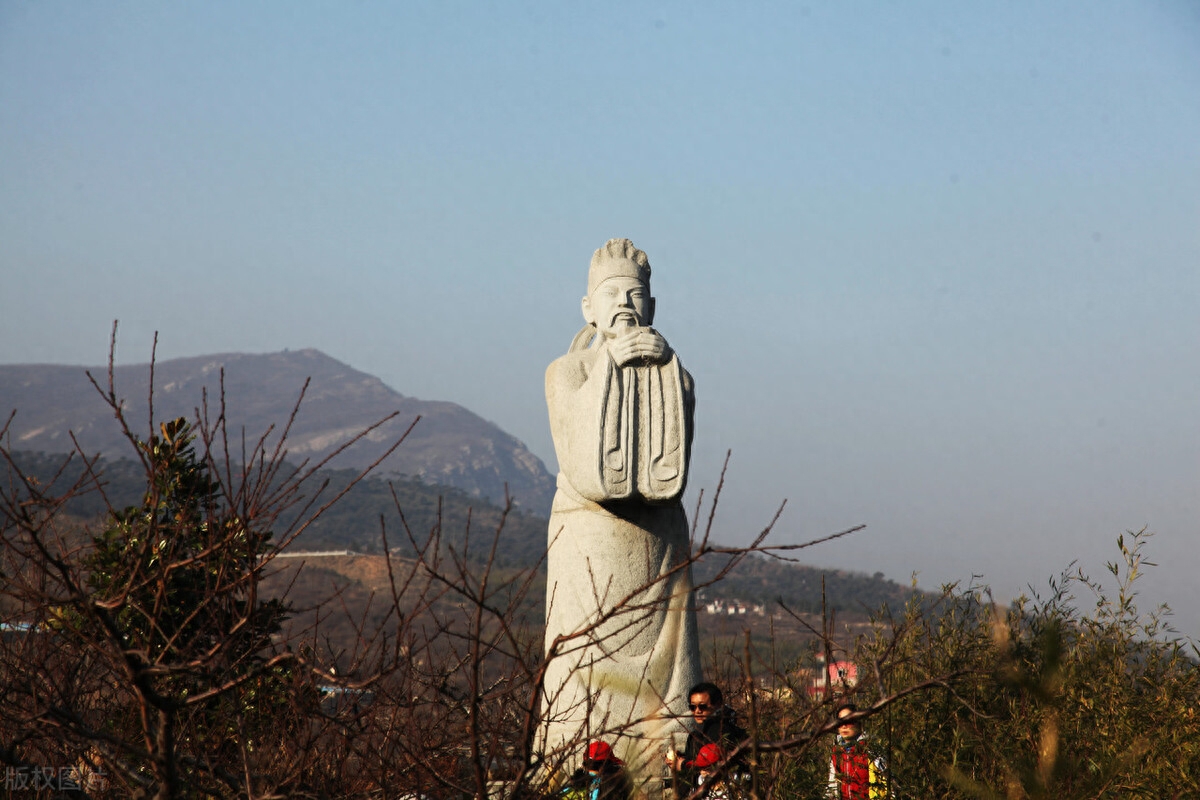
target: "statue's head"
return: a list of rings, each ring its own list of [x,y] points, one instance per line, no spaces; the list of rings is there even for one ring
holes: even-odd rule
[[[588,295],[581,300],[584,320],[595,325],[600,336],[611,338],[628,328],[652,325],[656,303],[650,292],[650,267],[647,256],[627,239],[610,239],[604,246],[595,251],[590,264],[588,280]]]

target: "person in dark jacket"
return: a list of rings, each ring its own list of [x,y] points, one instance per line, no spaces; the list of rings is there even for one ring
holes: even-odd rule
[[[702,682],[692,687],[689,692],[689,708],[696,726],[688,735],[683,753],[668,751],[666,761],[676,781],[676,797],[684,798],[699,785],[699,770],[695,762],[705,745],[714,744],[724,753],[730,753],[748,738],[746,731],[737,725],[734,711],[724,704],[722,692],[714,683]],[[728,773],[735,775],[746,772],[745,758],[740,756],[729,766]]]

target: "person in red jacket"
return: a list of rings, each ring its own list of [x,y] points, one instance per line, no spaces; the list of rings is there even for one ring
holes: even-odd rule
[[[839,706],[836,712],[837,719],[841,721],[831,755],[828,786],[826,796],[832,800],[873,800],[890,797],[885,760],[872,751],[858,719],[849,719],[859,711],[854,704],[847,702]]]

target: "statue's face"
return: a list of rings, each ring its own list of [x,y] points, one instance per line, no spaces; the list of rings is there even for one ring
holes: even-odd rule
[[[599,334],[607,338],[615,337],[631,328],[648,326],[652,323],[655,304],[647,286],[640,280],[630,277],[613,277],[603,281],[581,302],[585,320],[596,325]]]

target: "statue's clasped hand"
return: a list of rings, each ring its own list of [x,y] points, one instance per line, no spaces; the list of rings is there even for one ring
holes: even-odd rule
[[[654,329],[646,327],[639,327],[617,337],[610,342],[609,347],[612,356],[617,366],[644,366],[663,363],[669,359],[671,350],[665,339]]]

